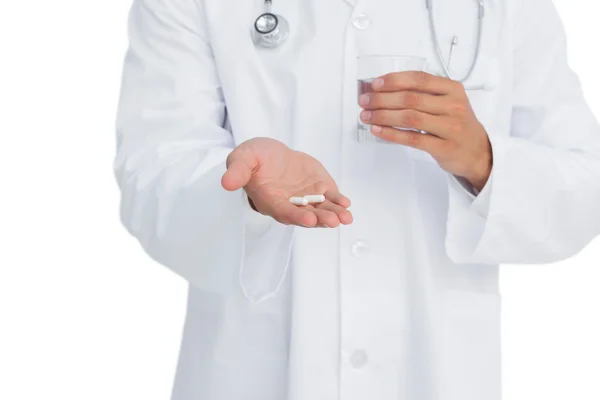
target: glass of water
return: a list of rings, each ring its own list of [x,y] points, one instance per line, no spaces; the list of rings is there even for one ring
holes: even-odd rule
[[[420,71],[424,70],[426,64],[426,60],[420,57],[410,56],[380,55],[366,55],[357,57],[357,66],[358,98],[361,94],[372,92],[372,82],[377,78],[383,75],[394,72],[415,71]],[[363,123],[360,119],[360,112],[363,108],[359,107],[358,125],[357,134],[357,141],[361,143],[367,142],[384,143],[391,143],[378,138],[370,132],[370,125]]]

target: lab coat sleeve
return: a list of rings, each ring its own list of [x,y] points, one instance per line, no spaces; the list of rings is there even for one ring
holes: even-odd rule
[[[124,225],[154,260],[168,267],[194,285],[208,291],[223,294],[242,286],[242,290],[252,301],[260,301],[274,294],[284,278],[290,254],[293,228],[281,224],[252,210],[243,191],[228,193],[219,184],[225,169],[225,159],[235,146],[233,135],[226,128],[226,109],[204,21],[203,9],[199,1],[135,0],[130,14],[129,27],[130,46],[126,55],[117,123],[117,153],[115,161],[115,172],[121,192],[121,218]]]
[[[471,196],[454,180],[450,180],[449,214],[447,224],[446,251],[451,260],[457,263],[547,263],[564,259],[577,253],[600,233],[600,130],[596,120],[587,106],[577,76],[568,66],[564,31],[557,12],[551,0],[525,0],[514,25],[514,77],[511,133],[488,131],[493,153],[493,172],[483,191],[477,197]]]

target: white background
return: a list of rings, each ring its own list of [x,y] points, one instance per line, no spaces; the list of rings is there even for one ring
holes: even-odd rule
[[[0,7],[0,400],[60,399],[65,400],[168,400],[174,373],[185,308],[186,282],[149,260],[118,223],[118,192],[110,169],[115,146],[113,129],[123,55],[126,48],[126,19],[130,1],[118,0],[2,0]],[[553,266],[509,266],[502,269],[504,360],[504,395],[506,400],[600,399],[600,240],[577,257]],[[600,26],[598,22],[599,5],[585,0],[557,0],[569,34],[571,64],[579,73],[592,109],[600,116],[600,58],[596,57]]]

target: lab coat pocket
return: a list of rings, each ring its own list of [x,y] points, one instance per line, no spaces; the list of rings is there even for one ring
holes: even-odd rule
[[[483,124],[491,123],[494,116],[494,111],[496,108],[496,101],[501,80],[501,66],[497,57],[482,50],[478,64],[478,68],[475,69],[472,76],[467,81],[463,83],[469,101],[477,119]]]
[[[501,385],[500,380],[500,314],[501,302],[500,295],[495,293],[472,292],[459,290],[452,290],[445,293],[444,308],[443,342],[441,370],[443,374],[443,380],[442,391],[444,398],[466,400],[500,400]]]
[[[287,276],[290,260],[294,228],[290,226],[283,225],[272,219],[253,210],[248,206],[245,216],[243,254],[239,271],[239,284],[245,298],[253,304],[258,304],[273,298],[280,290]],[[244,194],[245,202],[247,198]]]

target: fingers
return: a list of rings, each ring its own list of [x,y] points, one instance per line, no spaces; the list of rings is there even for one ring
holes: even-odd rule
[[[232,191],[238,190],[247,185],[251,178],[254,171],[258,165],[258,160],[253,156],[248,153],[238,150],[234,150],[228,157],[226,162],[227,170],[223,176],[221,182],[222,186],[225,190]]]
[[[328,201],[326,202],[312,206],[307,206],[306,209],[313,212],[317,218],[317,222],[316,226],[331,228],[335,228],[342,224],[347,225],[353,222],[352,214],[344,208]]]
[[[340,221],[338,217],[334,212],[319,208],[312,208],[312,212],[316,215],[318,221],[316,226],[321,226],[329,228],[335,228],[340,225]]]
[[[341,224],[347,225],[353,223],[353,218],[351,212],[341,205],[334,203],[329,199],[322,203],[305,206],[296,206],[286,201],[278,201],[275,205],[270,213],[279,223],[290,224],[306,227],[322,227],[333,228],[337,227]],[[349,204],[350,202],[347,198],[337,192],[328,192],[327,195],[344,204]]]
[[[409,91],[401,91],[399,92],[366,93],[360,96],[359,103],[363,109],[368,110],[384,109],[393,110],[401,110],[410,109],[434,115],[442,115],[447,114],[448,106],[447,97]]]
[[[406,72],[396,72],[385,75],[373,81],[372,87],[375,92],[393,92],[410,90],[429,94],[446,95],[464,93],[464,88],[461,83],[447,78],[437,76],[421,71],[410,71]]]
[[[304,207],[300,207],[293,205],[286,200],[279,200],[273,207],[273,209],[270,215],[279,222],[288,225],[294,225],[306,227],[315,227],[318,223],[318,219],[313,210]]]
[[[446,136],[445,133],[451,123],[449,118],[442,116],[433,115],[418,111],[412,110],[366,110],[361,112],[360,116],[362,121],[368,124],[381,126],[394,127],[424,131],[442,137]]]
[[[352,223],[353,219],[352,214],[345,208],[350,206],[350,200],[341,194],[336,190],[326,191],[324,195],[326,199],[323,203],[310,204],[306,206],[297,206],[289,202],[289,197],[267,196],[263,196],[259,193],[252,197],[258,207],[264,214],[269,215],[280,223],[288,225],[295,225],[305,227],[323,227],[334,228],[342,224],[346,225]],[[318,192],[307,190],[295,193],[290,197],[300,197],[310,194],[317,194]],[[314,189],[314,185],[309,187]],[[322,189],[320,193],[324,193]]]
[[[345,225],[350,225],[353,221],[353,217],[351,212],[344,207],[333,203],[329,201],[324,201],[326,202],[313,206],[318,210],[323,210],[332,213],[335,217],[338,223]]]
[[[340,225],[341,221],[337,213],[340,210],[334,207],[338,207],[342,210],[345,210],[347,214],[342,214],[342,220],[350,224],[352,220],[352,215],[348,216],[349,212],[341,207],[332,204],[327,202],[320,204],[315,207],[311,206],[301,207],[290,204],[284,204],[287,202],[281,202],[274,208],[273,216],[278,222],[289,225],[295,225],[305,227],[321,227],[334,228]],[[327,206],[323,206],[324,203],[330,204]]]
[[[324,193],[326,199],[330,202],[338,205],[342,207],[346,208],[350,207],[351,203],[349,199],[341,194],[340,192],[336,191],[328,191]]]
[[[347,225],[353,223],[353,218],[351,212],[346,209],[350,206],[350,200],[346,197],[336,190],[331,190],[324,193],[326,200],[322,203],[309,205],[305,208],[313,210],[318,220],[317,226],[322,226],[331,228],[335,228],[341,224]]]
[[[372,131],[374,135],[384,140],[407,146],[425,151],[437,159],[443,157],[443,155],[452,142],[427,134],[422,134],[418,132],[398,130],[398,129],[387,127],[372,126]]]

